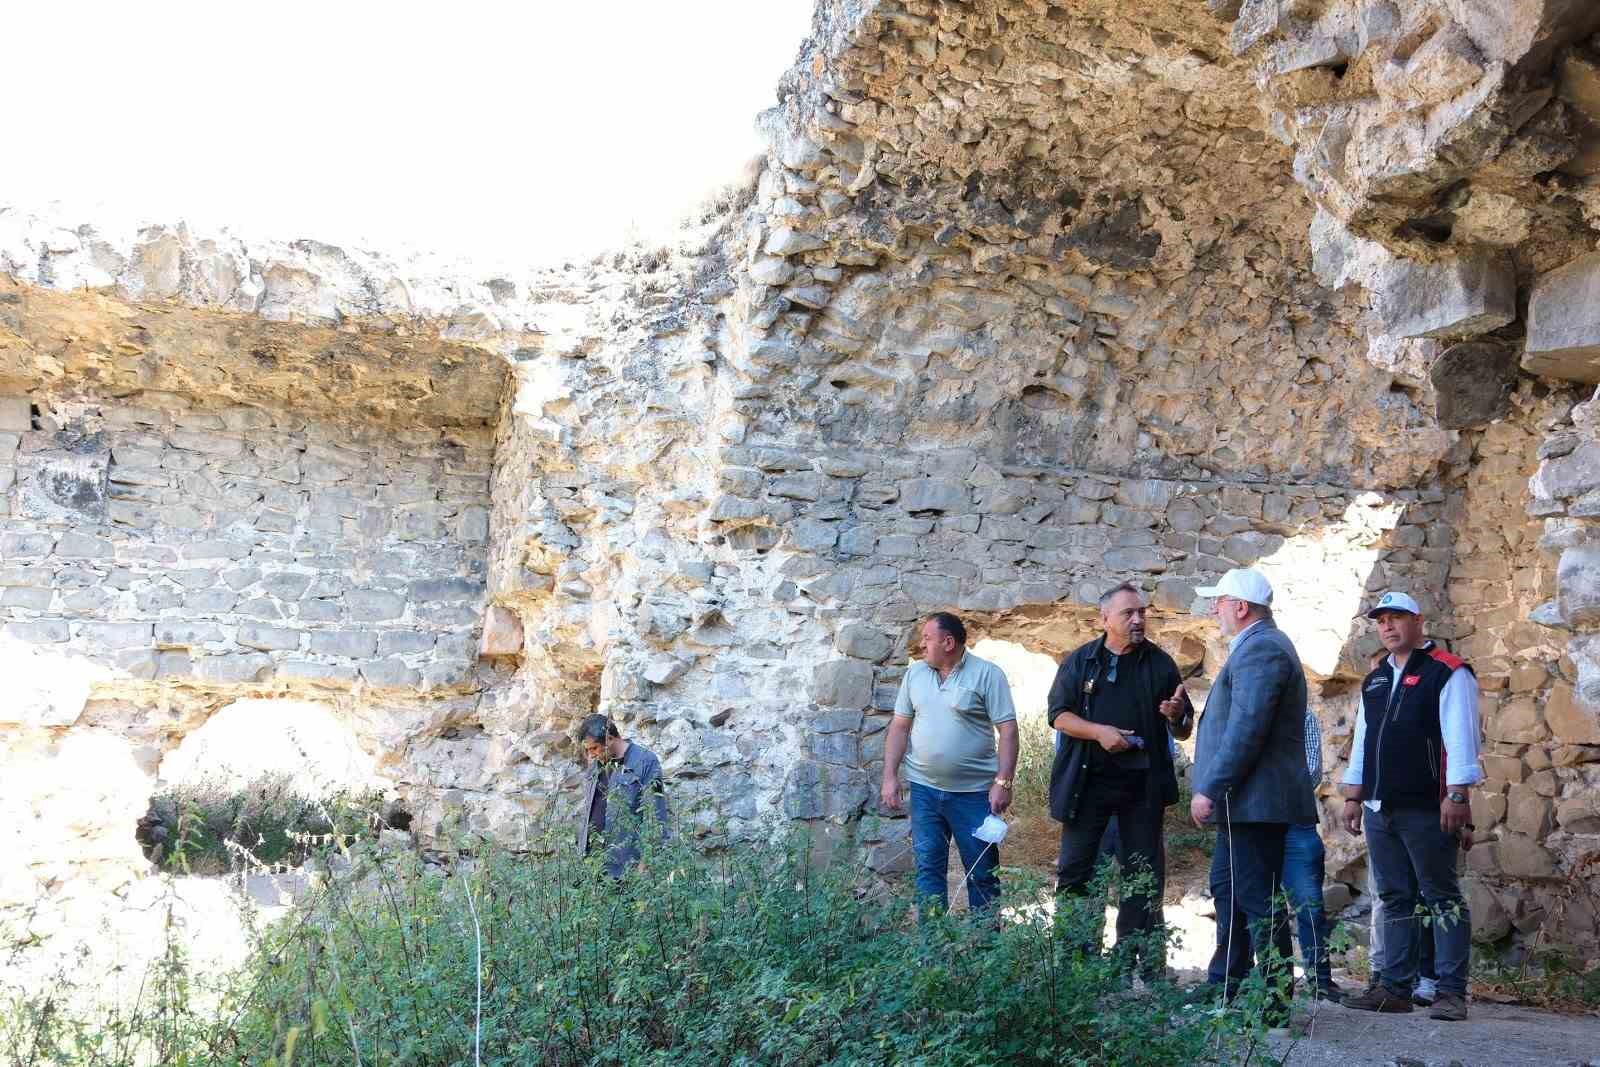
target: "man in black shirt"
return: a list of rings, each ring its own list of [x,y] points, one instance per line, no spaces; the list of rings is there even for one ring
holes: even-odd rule
[[[1048,697],[1047,719],[1064,737],[1051,770],[1050,814],[1063,824],[1058,867],[1057,893],[1083,896],[1092,878],[1102,835],[1113,816],[1119,825],[1118,860],[1124,871],[1148,870],[1156,879],[1153,894],[1124,894],[1119,905],[1116,927],[1119,944],[1131,935],[1153,932],[1157,927],[1164,884],[1163,809],[1177,802],[1178,790],[1168,737],[1187,738],[1193,726],[1193,712],[1174,659],[1145,638],[1146,604],[1138,590],[1125,583],[1103,594],[1099,603],[1103,635],[1074,651],[1061,664]],[[1144,958],[1146,975],[1158,973],[1164,964],[1159,952]]]

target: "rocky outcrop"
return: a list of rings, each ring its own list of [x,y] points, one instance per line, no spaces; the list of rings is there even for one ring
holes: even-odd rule
[[[672,248],[635,250],[563,272],[474,280],[306,242],[258,247],[173,226],[119,234],[12,210],[0,212],[0,607],[6,641],[36,683],[3,730],[37,756],[91,734],[127,764],[126,804],[153,781],[164,753],[217,708],[242,698],[315,700],[335,708],[406,799],[424,836],[486,831],[532,848],[576,780],[575,721],[601,709],[660,754],[689,832],[733,840],[797,819],[827,830],[874,809],[884,730],[917,619],[935,608],[960,610],[976,632],[1058,655],[1090,635],[1097,593],[1126,579],[1151,593],[1159,634],[1205,687],[1223,653],[1193,591],[1232,565],[1260,565],[1280,588],[1278,613],[1311,670],[1332,767],[1349,744],[1349,686],[1374,643],[1358,609],[1376,589],[1406,588],[1482,678],[1491,770],[1477,816],[1486,915],[1527,933],[1557,911],[1556,882],[1595,841],[1590,637],[1600,629],[1587,536],[1600,447],[1572,385],[1588,360],[1581,276],[1588,247],[1587,9],[1569,5],[1351,2],[1196,4],[826,0],[764,126],[772,147],[752,186],[715,204]],[[81,840],[123,839],[118,878],[138,869],[130,812],[72,823]],[[872,821],[880,864],[904,862],[905,820]],[[1335,868],[1353,871],[1360,854],[1339,840]]]

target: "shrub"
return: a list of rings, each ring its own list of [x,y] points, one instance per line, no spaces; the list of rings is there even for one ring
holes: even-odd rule
[[[264,776],[242,787],[208,780],[156,795],[145,817],[139,821],[138,837],[148,857],[166,872],[200,875],[223,874],[250,866],[301,865],[317,847],[332,847],[327,835],[353,840],[383,825],[384,800],[378,792],[341,793],[319,798],[298,794],[289,776]]]
[[[132,1030],[166,1062],[309,1064],[784,1064],[1184,1064],[1245,1062],[1260,1049],[1247,1012],[1186,1009],[1177,990],[1159,981],[1135,996],[1123,956],[1074,953],[1102,920],[1098,906],[1041,907],[1040,888],[1008,870],[1006,921],[950,916],[915,918],[907,897],[872,886],[852,848],[819,867],[804,839],[697,854],[680,842],[648,846],[641,866],[617,884],[603,875],[594,858],[513,856],[497,852],[459,858],[448,875],[413,856],[361,851],[347,875],[333,880],[295,915],[265,932],[247,967],[214,986],[163,984],[183,999],[87,1023],[42,1014],[33,995],[26,1033],[0,1034],[46,1062],[115,1063]]]

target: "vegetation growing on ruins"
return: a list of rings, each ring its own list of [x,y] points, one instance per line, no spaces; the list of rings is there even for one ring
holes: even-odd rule
[[[208,780],[171,789],[153,796],[149,811],[140,821],[138,835],[146,854],[162,870],[178,874],[213,875],[278,865],[300,866],[315,850],[332,848],[369,836],[386,824],[383,797],[378,792],[336,793],[322,797],[305,796],[287,775],[266,775],[243,786]]]
[[[1119,957],[1082,959],[1067,952],[1099,917],[1089,908],[1044,909],[1039,884],[1009,884],[1013,908],[1004,922],[975,922],[960,914],[916,922],[906,898],[875,888],[851,846],[820,863],[809,841],[796,840],[700,854],[677,842],[648,852],[642,868],[616,886],[591,862],[565,856],[458,855],[440,866],[408,854],[357,849],[348,873],[329,879],[290,916],[265,931],[246,966],[219,982],[190,972],[176,949],[156,964],[138,1006],[93,1017],[65,1012],[68,988],[13,995],[0,1013],[0,1043],[17,1063],[126,1064],[148,1055],[163,1063],[372,1064],[721,1064],[1240,1063],[1262,1054],[1261,1033],[1244,1022],[1255,1013],[1188,1006],[1169,984],[1135,987]]]

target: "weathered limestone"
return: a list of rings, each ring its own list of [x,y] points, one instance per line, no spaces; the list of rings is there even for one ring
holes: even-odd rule
[[[525,278],[447,277],[310,242],[257,246],[172,226],[121,234],[13,210],[0,215],[0,651],[33,673],[5,738],[36,754],[92,730],[139,771],[106,809],[135,808],[162,753],[231,699],[319,697],[344,714],[429,837],[464,829],[532,848],[571,797],[577,720],[599,709],[660,754],[688,834],[766,835],[773,819],[841,821],[874,812],[886,724],[920,615],[953,607],[982,635],[1058,656],[1091,634],[1097,594],[1125,579],[1154,594],[1157,632],[1204,692],[1225,651],[1192,593],[1232,565],[1260,565],[1279,587],[1278,613],[1312,675],[1330,770],[1339,770],[1351,725],[1347,690],[1375,642],[1358,612],[1378,589],[1406,588],[1483,679],[1488,780],[1474,799],[1484,936],[1534,936],[1559,881],[1592,843],[1600,623],[1589,555],[1600,498],[1600,436],[1574,393],[1518,372],[1540,370],[1541,311],[1516,322],[1517,294],[1591,248],[1585,192],[1548,174],[1582,157],[1588,14],[1539,3],[1243,4],[1090,3],[827,1],[764,126],[772,144],[758,176],[670,246]],[[883,870],[905,863],[905,820],[885,818],[868,845]],[[1357,880],[1358,843],[1336,838],[1330,868]],[[117,809],[88,838],[110,840],[129,819]]]
[[[1540,277],[1534,284],[1528,306],[1528,332],[1525,353],[1522,360],[1524,368],[1534,373],[1583,382],[1600,382],[1600,253],[1594,253],[1575,260]]]

